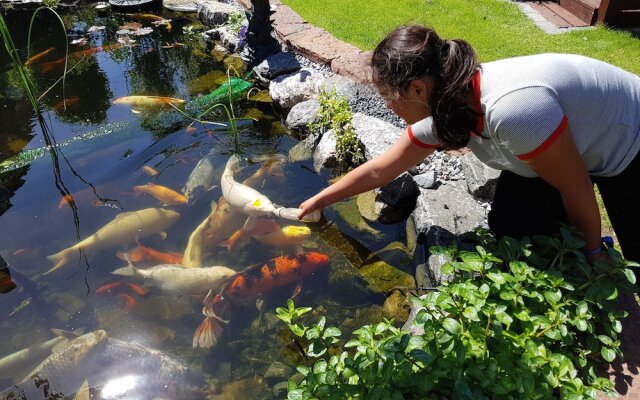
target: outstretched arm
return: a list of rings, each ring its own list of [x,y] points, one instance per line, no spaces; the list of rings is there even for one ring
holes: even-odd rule
[[[420,162],[433,153],[434,149],[420,147],[411,142],[406,134],[400,137],[388,151],[358,167],[347,174],[338,181],[304,202],[300,206],[301,212],[297,218],[301,218],[308,213],[360,193],[388,184],[399,175]]]

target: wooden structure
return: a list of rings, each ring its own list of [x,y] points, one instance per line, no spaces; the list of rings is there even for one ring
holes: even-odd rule
[[[552,23],[559,27],[573,27],[594,25],[598,23],[603,23],[609,26],[622,28],[633,27],[640,27],[640,0],[557,0],[555,1],[530,1],[528,4],[548,20]]]

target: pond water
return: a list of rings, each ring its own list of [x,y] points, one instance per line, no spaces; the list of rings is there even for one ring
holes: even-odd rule
[[[29,398],[44,398],[44,390],[72,395],[86,382],[94,398],[201,398],[217,392],[221,398],[276,399],[279,387],[295,372],[295,365],[305,359],[283,324],[273,312],[297,291],[296,304],[315,307],[315,316],[326,314],[330,323],[340,326],[346,332],[381,318],[384,295],[365,288],[366,282],[347,271],[360,267],[369,253],[403,237],[404,224],[375,226],[376,240],[360,240],[337,209],[327,209],[322,222],[309,225],[311,236],[299,246],[275,246],[246,237],[229,250],[210,237],[203,255],[196,257],[205,267],[224,266],[236,271],[280,257],[293,257],[301,251],[327,254],[331,263],[304,277],[300,288],[292,278],[272,285],[258,301],[250,287],[234,299],[221,317],[230,321],[213,348],[192,348],[193,333],[203,320],[202,303],[207,291],[186,293],[167,288],[154,287],[137,276],[114,275],[141,246],[160,252],[168,264],[182,256],[194,232],[221,202],[220,177],[230,156],[239,151],[247,161],[235,180],[253,179],[253,186],[279,206],[294,207],[328,184],[327,178],[314,173],[311,161],[282,163],[282,157],[298,142],[282,128],[279,112],[268,102],[236,98],[232,108],[237,120],[237,140],[229,133],[231,124],[221,107],[205,118],[218,124],[193,123],[165,104],[163,109],[113,102],[130,95],[163,96],[192,101],[225,83],[227,65],[206,53],[198,40],[196,15],[163,13],[171,26],[151,23],[153,19],[113,13],[103,17],[86,8],[62,17],[69,33],[65,36],[52,15],[39,17],[34,29],[31,55],[44,54],[27,67],[39,95],[49,88],[63,75],[65,46],[69,42],[69,69],[64,88],[60,82],[40,99],[45,124],[38,121],[15,73],[3,54],[0,81],[0,161],[54,142],[60,144],[56,151],[43,153],[25,165],[0,174],[0,253],[17,288],[0,295],[0,358],[34,345],[45,349],[25,362],[5,369],[10,360],[0,359],[0,391],[21,380],[51,353],[52,329],[94,333],[75,347],[97,346],[103,329],[112,341],[91,358],[65,352],[46,366],[47,388],[33,382]],[[83,240],[118,218],[151,209],[171,210],[172,218],[163,217],[138,233],[117,232],[107,240],[100,238],[83,252],[72,250],[55,271],[44,274],[56,264],[47,258]],[[192,171],[203,158],[213,164],[212,186],[190,198],[188,204],[145,192],[154,183],[156,192],[177,193],[194,184]],[[24,61],[28,18],[17,14],[6,19]],[[119,34],[122,29],[136,30],[142,27],[154,29],[149,35]],[[228,238],[245,220],[219,228]],[[142,269],[161,262],[145,259],[132,262]],[[187,382],[206,391],[193,391],[178,384]],[[148,387],[132,390],[140,377]],[[297,222],[278,220],[278,225],[303,225]],[[342,213],[354,213],[351,202]]]

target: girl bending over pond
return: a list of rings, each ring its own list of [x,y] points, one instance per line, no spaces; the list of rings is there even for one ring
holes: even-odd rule
[[[501,170],[489,218],[489,226],[499,237],[507,235],[516,238],[536,234],[552,234],[559,231],[558,221],[573,224],[583,233],[586,243],[583,252],[591,262],[601,257],[601,221],[593,185],[597,183],[625,258],[640,262],[640,208],[636,203],[640,178],[640,77],[603,62],[582,56],[567,54],[542,54],[511,58],[479,64],[473,48],[462,39],[443,40],[432,29],[414,25],[396,28],[376,48],[372,57],[373,81],[390,109],[407,122],[408,129],[386,153],[358,167],[335,183],[301,204],[300,216],[346,198],[387,184],[400,174],[423,160],[437,149],[458,149],[467,146],[483,163]]]

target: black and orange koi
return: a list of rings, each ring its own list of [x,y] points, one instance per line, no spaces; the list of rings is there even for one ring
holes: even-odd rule
[[[220,317],[226,310],[230,303],[237,303],[247,298],[268,292],[274,289],[302,279],[329,264],[330,259],[327,255],[316,252],[305,252],[290,256],[281,256],[263,263],[250,266],[229,278],[217,294],[213,297],[211,290],[204,299],[203,314],[205,318],[195,332],[193,340],[193,347],[209,348],[215,346],[223,332],[222,325],[230,322]]]

